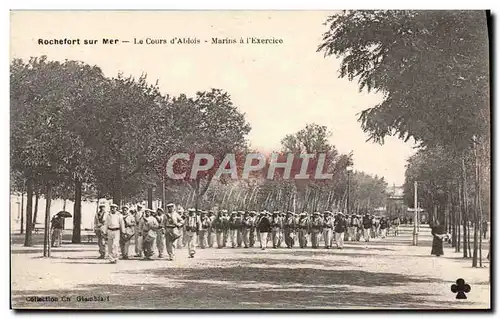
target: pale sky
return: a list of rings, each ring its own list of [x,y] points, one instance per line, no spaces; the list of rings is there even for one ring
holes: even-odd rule
[[[280,140],[287,134],[296,132],[309,123],[325,125],[334,133],[330,141],[340,152],[347,153],[352,150],[354,154],[354,169],[385,177],[390,185],[403,183],[406,160],[413,153],[412,144],[393,138],[387,138],[384,146],[365,141],[368,136],[362,131],[357,119],[359,112],[378,103],[381,98],[375,94],[359,93],[357,83],[337,78],[340,61],[333,57],[324,58],[316,49],[326,28],[322,23],[331,12],[321,11],[202,12],[198,11],[149,12],[52,12],[12,12],[11,17],[11,58],[27,59],[31,56],[47,55],[50,60],[79,60],[92,65],[98,65],[107,76],[115,76],[120,72],[137,77],[146,72],[150,83],[158,81],[162,92],[175,96],[182,93],[192,96],[198,91],[218,88],[226,90],[252,127],[249,138],[252,148],[266,152],[280,149]],[[244,44],[210,44],[212,37],[233,38],[239,41],[241,37],[278,38],[283,39],[283,44],[272,45]],[[169,39],[174,37],[199,38],[200,44],[135,45],[134,39]],[[98,39],[97,45],[37,45],[38,39]],[[102,44],[103,37],[132,41],[115,45]]]

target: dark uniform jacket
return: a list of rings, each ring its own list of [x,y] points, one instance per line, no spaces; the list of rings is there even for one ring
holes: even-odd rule
[[[239,229],[239,228],[241,225],[240,219],[239,217],[232,216],[229,220],[229,228],[232,230]]]
[[[257,228],[259,231],[259,232],[263,233],[270,232],[271,230],[271,222],[267,216],[262,216],[264,217],[261,217],[258,223]]]
[[[342,233],[346,231],[347,229],[347,224],[345,219],[341,217],[335,219],[335,232],[338,233]]]
[[[388,227],[388,223],[386,219],[384,219],[380,221],[380,228],[382,229],[386,229]]]
[[[368,229],[372,227],[372,220],[368,217],[369,218],[365,217],[364,217],[362,222],[363,226],[364,229]]]
[[[215,230],[217,232],[221,232],[228,229],[228,227],[227,220],[226,220],[222,217],[216,217],[212,224],[212,226]]]

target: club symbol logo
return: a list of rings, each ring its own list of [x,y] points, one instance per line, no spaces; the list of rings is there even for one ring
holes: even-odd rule
[[[464,279],[460,278],[456,280],[456,284],[454,284],[451,286],[451,290],[452,292],[457,294],[456,297],[456,299],[467,299],[466,294],[467,292],[468,294],[471,290],[471,288],[469,284],[465,284],[465,283]]]

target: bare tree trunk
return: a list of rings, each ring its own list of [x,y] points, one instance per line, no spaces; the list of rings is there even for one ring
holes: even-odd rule
[[[45,257],[50,257],[51,242],[50,241],[50,209],[52,193],[52,186],[51,181],[47,182],[46,200],[45,221],[44,241],[44,245],[43,256]]]
[[[20,230],[20,234],[23,234],[24,232],[24,192],[21,192],[21,219]]]
[[[33,245],[32,244],[32,235],[33,227],[32,223],[33,201],[33,186],[34,182],[33,178],[29,177],[27,181],[27,197],[26,218],[26,229],[24,246],[28,247]]]
[[[33,223],[34,227],[36,227],[37,221],[38,206],[39,202],[40,192],[37,190],[35,193],[35,202],[33,218]]]
[[[477,145],[478,144],[474,143],[474,147],[475,169],[475,185],[474,208],[474,221],[473,248],[472,263],[472,267],[477,268],[478,264],[478,229],[479,203],[480,199],[479,194],[479,178],[480,180],[479,171],[479,165],[477,153]],[[477,142],[477,138],[474,138],[474,141]]]
[[[463,152],[462,156],[461,175],[462,180],[461,181],[461,186],[462,190],[461,195],[461,202],[463,218],[462,223],[463,221],[463,256],[464,258],[468,258],[467,244],[468,236],[468,216],[466,187],[467,183],[465,173],[466,175],[465,166],[465,155]]]
[[[73,226],[72,239],[72,243],[80,243],[81,241],[81,224],[82,212],[81,208],[82,186],[82,182],[76,178],[75,183],[75,199],[73,213]]]
[[[450,214],[451,219],[451,223],[450,223],[452,227],[451,231],[452,239],[452,247],[455,248],[455,253],[457,250],[457,242],[456,223],[456,212],[455,205],[452,204],[450,208],[451,209]]]

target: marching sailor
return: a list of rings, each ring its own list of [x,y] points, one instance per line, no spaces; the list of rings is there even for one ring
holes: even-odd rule
[[[299,244],[300,248],[304,248],[307,247],[308,242],[308,238],[307,238],[310,231],[310,223],[309,218],[306,212],[301,212],[300,215],[298,222],[298,234]]]
[[[338,249],[343,249],[344,245],[344,234],[347,229],[347,225],[346,221],[342,212],[338,212],[335,218],[335,238],[336,244]]]
[[[117,263],[118,257],[119,252],[118,252],[120,245],[119,246],[120,234],[125,231],[124,222],[121,214],[117,213],[118,206],[115,204],[110,204],[110,213],[106,215],[105,223],[107,230],[107,235],[108,253],[109,259],[111,263]]]
[[[239,224],[236,211],[232,211],[229,220],[229,226],[231,242],[231,246],[232,248],[236,248],[237,244],[237,236]]]
[[[288,248],[292,248],[294,245],[295,238],[296,224],[296,220],[293,213],[294,212],[288,211],[287,216],[283,225],[284,240],[286,245]]]
[[[143,217],[141,221],[141,230],[143,234],[143,245],[144,255],[146,260],[150,260],[154,253],[153,249],[154,245],[157,235],[157,230],[159,226],[158,222],[154,215],[156,215],[154,211],[150,209],[146,209],[144,213]]]
[[[252,220],[249,211],[245,212],[242,221],[242,227],[241,229],[244,248],[246,248],[250,247],[250,230],[252,226]]]
[[[183,226],[184,221],[180,215],[176,212],[174,203],[170,203],[166,205],[167,211],[164,218],[165,239],[166,245],[166,249],[169,256],[169,259],[171,262],[174,258],[174,244],[178,241],[182,241],[182,234],[181,230]]]
[[[165,238],[164,217],[165,219],[164,211],[162,208],[158,207],[156,212],[155,217],[158,223],[158,227],[156,231],[156,244],[158,251],[158,258],[163,258],[163,256],[165,248]]]
[[[139,225],[144,213],[142,204],[137,204],[137,209],[134,215],[135,221],[134,245],[135,247],[135,257],[142,257],[142,256],[143,246],[142,248],[143,241],[142,232]]]
[[[105,224],[106,216],[107,214],[105,210],[105,206],[104,202],[99,204],[99,209],[95,216],[94,221],[94,229],[97,239],[99,250],[100,255],[97,259],[104,259],[106,252],[106,240],[107,230],[104,224]]]
[[[255,211],[251,211],[250,214],[250,222],[251,224],[249,232],[249,245],[250,247],[254,247],[256,240],[256,230],[257,220],[256,213]]]
[[[124,224],[124,231],[121,235],[120,242],[121,253],[124,260],[128,259],[129,249],[131,239],[134,237],[135,231],[135,217],[131,214],[130,214],[127,206],[122,206],[122,216]]]
[[[213,223],[216,217],[213,210],[210,210],[208,213],[208,217],[210,222],[210,226],[208,232],[208,247],[212,248],[216,242],[216,232],[213,226]]]
[[[224,237],[224,233],[226,229],[227,225],[224,219],[222,212],[218,212],[214,221],[213,222],[212,226],[216,234],[217,249],[218,248],[220,249],[224,247],[224,240],[223,242]]]
[[[311,237],[312,247],[314,248],[318,248],[321,234],[323,226],[323,219],[320,214],[319,212],[313,212],[313,217],[311,221]]]
[[[211,220],[208,216],[208,212],[204,211],[202,211],[200,220],[201,224],[201,228],[199,231],[199,236],[198,234],[200,248],[205,249],[208,245],[208,235],[211,224]]]
[[[268,238],[268,234],[271,230],[271,224],[270,215],[272,215],[268,212],[262,212],[262,214],[260,218],[258,223],[257,228],[259,232],[260,245],[262,250],[265,250],[267,247]]]
[[[279,242],[279,237],[282,227],[283,224],[280,216],[280,212],[276,211],[275,211],[272,218],[271,223],[271,239],[273,244],[273,248],[278,248]]]
[[[323,232],[324,244],[326,249],[330,249],[332,247],[333,237],[334,219],[331,212],[329,211],[325,211],[324,215],[325,215],[323,223]]]

